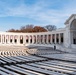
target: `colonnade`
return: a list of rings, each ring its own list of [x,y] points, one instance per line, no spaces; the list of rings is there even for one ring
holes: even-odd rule
[[[50,34],[49,35],[47,31],[46,35],[45,33],[43,34],[44,33],[36,34],[38,33],[33,34],[31,33],[27,35],[25,34],[20,34],[22,33],[18,34],[12,34],[14,35],[6,34],[1,34],[0,37],[0,44],[18,44],[16,45],[20,44],[24,44],[22,45],[27,44],[60,44],[64,42],[64,33]],[[31,34],[31,35],[30,36],[30,34]]]

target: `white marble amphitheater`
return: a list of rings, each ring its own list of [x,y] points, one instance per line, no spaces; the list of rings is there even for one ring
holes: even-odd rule
[[[5,32],[0,32],[0,75],[76,75],[76,14],[72,14],[66,21],[65,24],[65,28],[54,30],[56,31],[47,32],[31,33],[21,33]]]

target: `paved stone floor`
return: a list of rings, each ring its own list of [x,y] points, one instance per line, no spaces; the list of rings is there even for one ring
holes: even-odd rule
[[[76,55],[74,54],[65,53],[61,54],[53,54],[43,55],[39,55],[41,56],[49,58],[58,59],[67,61],[71,61],[76,63]]]

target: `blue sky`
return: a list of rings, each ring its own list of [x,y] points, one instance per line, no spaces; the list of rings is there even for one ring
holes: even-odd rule
[[[49,24],[51,25],[55,25],[58,27],[56,28],[61,28],[65,27],[64,23],[68,17],[72,14],[76,14],[76,0],[0,0],[0,31],[5,31],[11,29],[11,28],[18,29],[22,26],[24,26],[28,24],[38,25],[40,26],[44,26]]]

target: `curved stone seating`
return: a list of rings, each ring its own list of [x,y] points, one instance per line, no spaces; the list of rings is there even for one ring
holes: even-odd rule
[[[38,50],[36,49],[28,49],[27,52],[31,54],[37,54]]]
[[[15,47],[17,46],[0,46],[0,56],[13,56],[22,55],[26,55],[26,51],[28,49],[24,47],[22,46],[23,47],[19,46]]]
[[[70,62],[66,61],[56,60],[48,59],[48,57],[51,58],[55,57],[56,58],[57,58],[56,54],[58,53],[60,53],[58,54],[63,53],[57,50],[53,50],[52,48],[48,47],[33,47],[29,49],[24,47],[14,46],[10,46],[8,47],[0,47],[0,75],[76,75],[76,65],[73,61],[73,63],[69,61]],[[27,54],[26,52],[30,53],[31,54],[37,54],[35,55],[25,55]],[[61,54],[59,57],[59,59],[62,55],[66,55],[65,54]],[[72,56],[70,56],[68,55],[68,58]],[[72,57],[74,57],[75,60],[74,54]],[[44,55],[41,55],[42,54]]]

